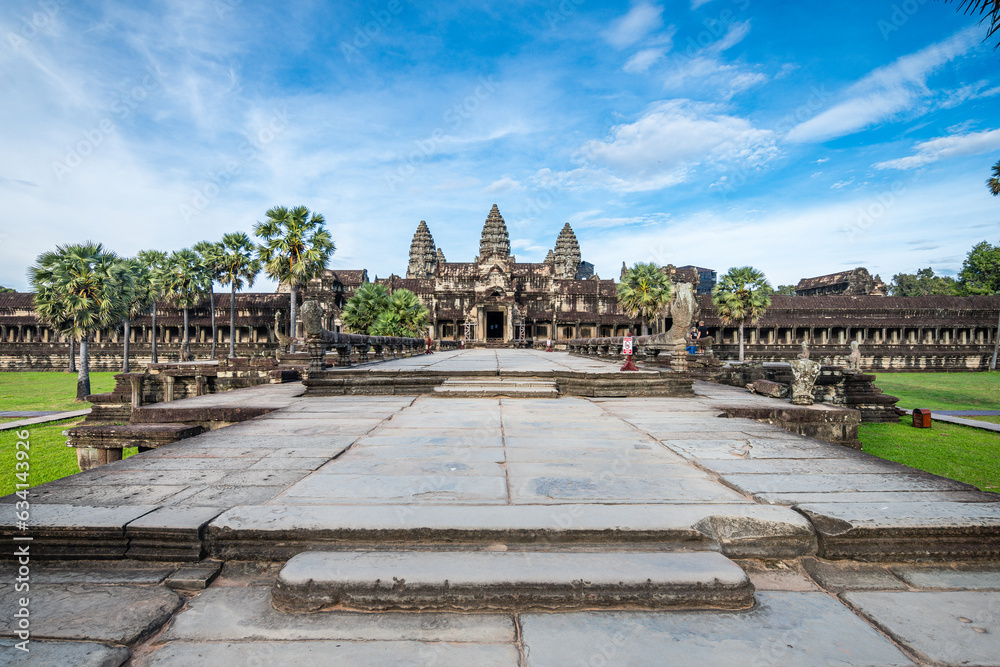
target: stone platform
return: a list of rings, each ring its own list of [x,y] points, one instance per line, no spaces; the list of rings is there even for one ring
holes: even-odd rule
[[[751,409],[776,414],[789,403],[699,381],[691,397],[440,398],[431,395],[311,397],[292,384],[233,391],[217,406],[205,395],[156,410],[203,410],[210,428],[238,406],[262,411],[259,416],[32,489],[30,517],[23,531],[16,525],[13,495],[2,499],[0,529],[7,558],[27,543],[30,551],[31,654],[19,652],[16,621],[9,612],[0,617],[0,664],[120,665],[132,655],[130,665],[252,664],[439,665],[713,664],[820,665],[1000,664],[1000,496],[787,430],[766,420],[725,415]],[[17,561],[0,562],[0,606],[17,609]],[[457,373],[464,362],[461,354],[420,359],[447,361]],[[170,423],[169,415],[150,415],[149,423]],[[518,357],[498,361],[514,371]],[[551,353],[553,366],[570,357]]]

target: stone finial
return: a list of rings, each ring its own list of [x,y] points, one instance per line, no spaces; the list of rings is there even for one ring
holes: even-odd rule
[[[437,248],[436,255],[436,263],[439,265],[446,263],[445,256],[441,248]]]
[[[421,220],[412,239],[409,256],[409,263],[406,274],[406,278],[429,278],[434,274],[437,261],[436,250],[434,240],[425,221]]]
[[[581,260],[581,254],[578,241],[568,221],[562,229],[557,239],[554,252],[555,277],[561,279],[575,279]]]
[[[500,213],[496,204],[494,204],[486,220],[482,231],[479,256],[482,260],[492,256],[503,258],[510,258],[510,243],[508,231],[503,218]]]
[[[554,254],[552,250],[548,250],[548,251],[543,263],[550,264],[554,263]]]

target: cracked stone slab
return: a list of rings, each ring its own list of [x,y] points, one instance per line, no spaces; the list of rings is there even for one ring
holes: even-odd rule
[[[843,594],[844,599],[874,624],[928,663],[955,665],[1000,665],[1000,593],[967,591],[933,592],[855,592]]]
[[[631,553],[486,551],[342,552],[302,552],[287,562],[271,591],[276,608],[292,612],[313,612],[321,609],[338,608],[372,611],[468,611],[563,610],[597,608],[745,608],[753,605],[753,587],[743,569],[719,553]]]
[[[522,640],[526,656],[525,667],[547,667],[551,665],[638,665],[669,664],[729,667],[735,664],[754,665],[794,665],[798,667],[825,667],[829,665],[900,666],[913,664],[898,648],[837,601],[824,593],[794,592],[758,592],[756,607],[747,611],[676,611],[657,613],[619,612],[575,612],[555,614],[521,614]]]
[[[160,508],[128,524],[125,529],[129,544],[127,556],[134,559],[170,561],[200,560],[202,553],[202,539],[205,526],[226,508],[222,507],[172,506]]]
[[[62,480],[56,480],[31,489],[30,497],[33,508],[37,505],[47,504],[63,506],[74,505],[109,507],[126,506],[132,502],[143,504],[169,502],[189,487],[181,485],[133,485],[113,486],[109,485],[93,486],[65,484]],[[19,500],[15,495],[3,497],[0,502],[14,502]]]
[[[28,645],[29,653],[16,649],[17,640],[0,639],[0,664],[13,665],[20,667],[119,667],[132,655],[128,648],[117,646],[108,646],[104,644],[92,642],[41,641],[32,639]]]
[[[417,615],[405,613],[372,614],[342,611],[307,614],[290,614],[273,608],[270,587],[220,588],[216,586],[195,597],[184,611],[176,616],[171,626],[157,641],[250,641],[271,640],[294,641],[334,639],[364,641],[383,641],[396,640],[491,643],[506,643],[515,641],[513,616],[494,614],[466,615],[428,612]]]
[[[907,590],[906,584],[892,573],[886,566],[876,563],[862,563],[851,561],[827,561],[811,558],[803,558],[802,567],[825,589],[835,593],[856,590]]]
[[[901,491],[966,491],[975,489],[966,484],[926,473],[908,473],[836,474],[740,474],[723,475],[723,479],[729,484],[749,494],[763,493],[822,492],[878,492]]]
[[[31,537],[31,559],[92,559],[123,558],[127,545],[125,525],[156,509],[156,505],[140,505],[107,507],[53,504],[32,504],[27,530],[21,531],[13,520],[13,513],[5,513],[4,523],[0,524],[0,542],[4,559],[14,558],[15,546],[26,544],[15,541],[14,537]]]
[[[162,626],[183,603],[182,598],[169,588],[160,586],[70,584],[44,584],[31,587],[30,606],[32,636],[41,639],[53,639],[108,642],[127,645],[147,636]],[[0,607],[14,610],[16,597],[24,595],[10,589],[0,592]],[[8,615],[0,615],[0,637],[14,637],[14,620]]]
[[[287,489],[281,497],[282,502],[293,504],[334,502],[338,499],[351,502],[380,501],[417,502],[492,501],[507,502],[507,487],[505,478],[501,475],[487,477],[483,476],[405,475],[369,475],[337,474],[335,466],[304,479]]]
[[[367,667],[421,667],[434,664],[447,665],[474,665],[478,667],[516,667],[520,657],[514,644],[490,644],[446,643],[411,641],[387,641],[365,642],[339,640],[335,641],[257,642],[171,642],[145,656],[133,660],[134,667],[188,667],[195,665],[361,665]]]
[[[942,566],[899,565],[890,567],[895,574],[915,588],[932,589],[1000,590],[1000,564],[987,564],[961,563]]]
[[[179,568],[166,580],[165,584],[172,589],[192,591],[205,589],[220,574],[222,567],[222,563],[217,561],[205,561],[197,563],[185,565]]]
[[[364,505],[320,506],[283,505],[234,507],[209,523],[205,545],[212,556],[227,559],[286,559],[306,549],[342,549],[399,544],[479,544],[555,545],[564,543],[589,544],[635,544],[648,543],[682,545],[688,548],[716,549],[731,557],[791,558],[816,552],[816,544],[812,526],[802,515],[784,507],[747,504],[603,505],[599,504],[462,506],[458,505]]]
[[[930,502],[944,501],[959,502],[1000,502],[1000,494],[975,491],[886,491],[882,492],[835,492],[813,493],[808,492],[786,493],[754,493],[753,498],[759,502],[771,504],[796,505],[833,503],[863,503]]]
[[[819,556],[826,558],[851,558],[862,560],[956,559],[994,557],[1000,555],[1000,503],[920,502],[902,503],[834,503],[798,505],[797,509],[810,519],[819,537]]]
[[[171,565],[138,563],[127,561],[55,561],[35,565],[31,568],[30,583],[35,584],[160,584],[176,569]],[[0,563],[0,581],[14,581],[17,563]]]

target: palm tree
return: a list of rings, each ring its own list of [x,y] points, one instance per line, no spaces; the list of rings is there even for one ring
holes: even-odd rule
[[[381,312],[389,306],[389,294],[384,285],[373,283],[365,283],[359,287],[344,306],[341,316],[344,325],[353,331],[362,334],[371,333],[371,329]]]
[[[42,253],[28,272],[28,280],[35,292],[35,309],[41,319],[60,332],[79,339],[79,364],[76,401],[83,401],[90,393],[88,338],[93,332],[114,326],[123,319],[126,309],[125,298],[130,282],[126,267],[113,252],[106,251],[100,243],[86,242],[82,244],[57,246],[55,250]]]
[[[166,253],[158,250],[142,250],[136,256],[150,271],[150,290],[151,302],[150,306],[152,334],[151,345],[151,363],[158,364],[157,347],[157,337],[158,333],[157,320],[157,314],[158,300],[164,296],[164,272],[168,257]]]
[[[288,349],[291,354],[295,352],[296,318],[298,288],[323,271],[330,256],[335,250],[335,245],[329,233],[325,228],[325,220],[321,214],[311,213],[304,205],[289,209],[282,207],[275,207],[267,211],[267,220],[254,225],[254,234],[265,242],[259,248],[258,253],[268,276],[289,285],[291,294],[289,337],[293,340]]]
[[[131,321],[149,309],[150,305],[155,299],[155,291],[152,273],[147,265],[137,258],[121,260],[126,268],[130,284],[124,295],[126,310],[125,315],[122,321],[124,334],[122,372],[127,374],[130,370],[130,349]]]
[[[429,314],[428,310],[420,301],[416,294],[409,290],[399,289],[391,294],[385,307],[377,316],[369,331],[372,335],[383,336],[421,337],[425,335]]]
[[[183,249],[172,253],[168,259],[163,272],[163,285],[165,293],[176,301],[177,305],[183,309],[183,336],[180,356],[181,362],[192,359],[189,337],[189,309],[198,303],[209,290],[210,276],[196,253],[189,249]]]
[[[222,253],[221,244],[202,241],[195,244],[192,248],[200,257],[205,270],[211,278],[208,284],[208,290],[210,302],[210,314],[212,330],[211,358],[216,358],[217,332],[216,313],[214,297],[214,282],[221,280],[222,270],[221,257]]]
[[[236,291],[243,288],[245,282],[247,287],[252,287],[257,276],[261,269],[261,261],[253,256],[258,248],[244,232],[235,232],[223,235],[220,245],[220,252],[219,263],[221,270],[218,279],[221,285],[231,285],[230,310],[230,327],[229,358],[235,358],[235,333]]]
[[[738,323],[739,331],[739,361],[744,362],[744,324],[756,322],[770,305],[773,290],[762,272],[750,266],[731,268],[713,289],[712,294],[713,303],[717,312],[723,321],[728,324]]]
[[[625,271],[617,287],[618,304],[627,315],[640,318],[644,330],[648,328],[649,322],[664,308],[669,304],[673,291],[669,277],[655,263],[636,263],[632,268]]]
[[[982,16],[980,22],[988,22],[988,31],[986,36],[983,41],[988,41],[992,36],[1000,31],[1000,1],[996,0],[959,0],[958,10],[962,11],[966,14],[978,14]],[[945,2],[951,2],[954,0],[945,0]],[[996,46],[1000,47],[1000,43]]]
[[[987,187],[994,196],[1000,195],[1000,160],[992,168],[992,177],[987,180]]]

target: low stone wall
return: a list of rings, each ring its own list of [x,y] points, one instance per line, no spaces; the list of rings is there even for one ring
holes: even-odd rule
[[[860,346],[862,369],[873,372],[963,372],[988,370],[993,351],[993,344],[948,345],[930,344],[908,345],[878,345],[865,343]],[[800,345],[753,344],[745,346],[745,358],[758,362],[783,362],[796,358],[801,351]],[[832,366],[846,365],[851,343],[832,345],[810,345],[810,352],[813,359]],[[725,362],[738,360],[739,346],[730,344],[715,344],[714,351],[716,356]]]
[[[15,343],[5,342],[0,344],[0,371],[67,371],[70,343]],[[88,346],[89,369],[96,372],[120,371],[122,367],[123,351],[121,343],[107,342],[97,343],[91,342]],[[278,347],[276,343],[245,343],[236,345],[237,356],[255,358],[274,357]],[[130,370],[144,370],[151,365],[151,348],[148,343],[130,344]],[[179,343],[157,344],[158,362],[166,363],[179,361]],[[190,343],[195,360],[211,360],[211,343]],[[219,343],[216,350],[218,357],[228,356],[228,344]],[[75,354],[78,363],[79,350],[77,346]]]

